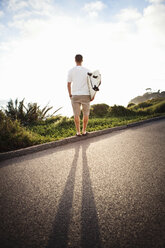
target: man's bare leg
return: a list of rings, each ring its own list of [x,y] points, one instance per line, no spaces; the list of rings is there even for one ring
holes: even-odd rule
[[[80,133],[80,117],[78,116],[74,116],[74,120],[77,132],[78,136]]]
[[[85,134],[86,132],[86,130],[88,122],[89,117],[90,116],[87,115],[83,116],[83,126],[82,133]]]

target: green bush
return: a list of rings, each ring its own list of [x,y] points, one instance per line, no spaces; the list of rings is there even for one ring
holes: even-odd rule
[[[95,104],[91,106],[90,115],[92,117],[103,117],[107,115],[108,114],[109,106],[110,105],[104,104]]]
[[[6,115],[12,119],[13,120],[19,120],[22,124],[26,125],[32,123],[40,122],[40,121],[44,120],[49,117],[48,112],[54,107],[48,107],[48,105],[47,104],[44,108],[40,108],[40,106],[36,103],[28,103],[26,107],[24,103],[25,98],[21,101],[19,103],[17,98],[14,102],[12,99],[7,103],[7,105],[5,111]],[[62,108],[60,108],[53,112],[52,117],[56,112],[60,110]]]
[[[4,152],[6,151],[13,150],[37,144],[45,142],[46,140],[45,138],[38,135],[27,130],[23,127],[21,126],[19,121],[17,120],[12,120],[8,117],[6,117],[4,113],[0,110],[0,152]]]
[[[160,103],[155,105],[155,106],[152,107],[152,113],[165,113],[165,101],[161,102]]]
[[[148,101],[140,103],[137,105],[137,108],[144,108],[142,109],[152,106],[152,103]]]
[[[135,105],[134,103],[129,103],[127,106],[127,108],[131,107]]]
[[[124,107],[125,106],[119,106],[115,105],[111,107],[110,107],[108,116],[112,116],[113,118],[113,116],[118,117],[127,116],[131,116],[135,115],[134,111],[131,110]]]
[[[57,116],[50,117],[43,121],[41,122],[44,124],[48,124],[55,123],[61,119],[63,117],[61,115],[57,115]]]

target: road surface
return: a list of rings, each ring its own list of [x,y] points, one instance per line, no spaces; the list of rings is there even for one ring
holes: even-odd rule
[[[0,235],[0,247],[5,248],[64,248],[68,247],[83,248],[165,248],[165,119],[141,126],[108,134],[56,148],[0,162],[0,202],[1,206]]]

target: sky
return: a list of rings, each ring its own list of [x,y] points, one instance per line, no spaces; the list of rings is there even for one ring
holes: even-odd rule
[[[133,98],[144,93],[146,88],[150,88],[153,90],[165,90],[165,0],[92,0],[17,0],[0,0],[0,101],[17,98],[21,101],[24,97],[26,102],[36,102],[42,106],[49,104],[55,110],[61,107],[60,114],[68,116],[72,116],[72,109],[67,90],[67,74],[69,69],[75,66],[74,58],[76,54],[82,54],[84,59],[83,65],[92,71],[99,69],[102,77],[102,83],[94,101],[90,104],[105,103],[112,106],[114,104],[127,106],[128,102]]]

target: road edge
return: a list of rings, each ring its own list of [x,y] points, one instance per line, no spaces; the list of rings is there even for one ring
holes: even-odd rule
[[[0,161],[17,157],[29,154],[36,152],[42,151],[51,148],[53,148],[65,145],[71,143],[78,142],[76,141],[84,140],[90,138],[99,136],[105,134],[111,133],[115,131],[123,130],[129,128],[135,127],[147,123],[154,121],[165,119],[165,116],[160,116],[158,117],[154,117],[149,119],[136,122],[125,125],[115,127],[97,131],[90,132],[87,136],[78,137],[74,136],[70,137],[60,140],[46,143],[32,146],[25,148],[20,149],[12,151],[0,153]]]

